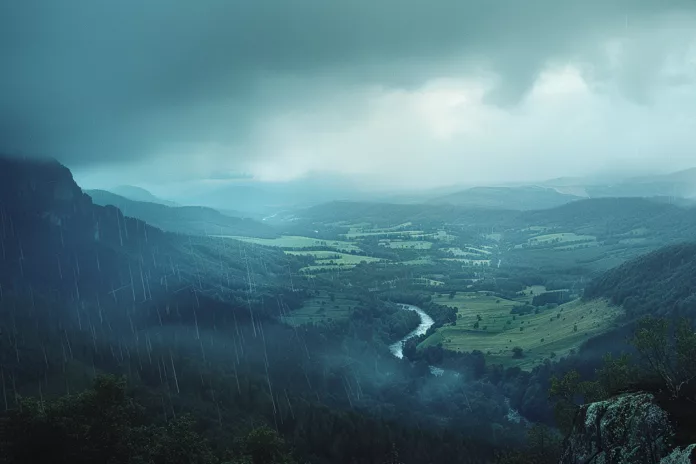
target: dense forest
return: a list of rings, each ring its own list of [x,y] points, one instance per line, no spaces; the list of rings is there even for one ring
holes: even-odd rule
[[[684,316],[692,319],[696,318],[696,284],[693,279],[696,274],[696,243],[685,243],[663,248],[630,261],[608,272],[590,283],[585,290],[585,298],[608,298],[614,303],[625,308],[629,317],[648,315],[673,317]]]

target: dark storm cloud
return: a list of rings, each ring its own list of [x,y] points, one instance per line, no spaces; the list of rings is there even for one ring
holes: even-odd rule
[[[250,123],[278,102],[260,96],[259,83],[279,77],[311,79],[314,75],[335,73],[337,83],[358,82],[405,86],[417,85],[442,69],[487,65],[500,72],[502,85],[490,96],[490,101],[506,104],[519,98],[534,80],[541,66],[551,57],[588,52],[594,39],[628,18],[638,20],[687,6],[690,2],[643,0],[587,0],[581,1],[537,0],[236,0],[57,1],[7,0],[0,7],[0,149],[6,152],[54,156],[71,165],[133,159],[174,150],[185,151],[192,143],[243,144]],[[277,88],[273,92],[285,99],[304,99],[308,96]]]

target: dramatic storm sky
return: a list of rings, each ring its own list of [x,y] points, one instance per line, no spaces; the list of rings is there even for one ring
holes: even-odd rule
[[[73,0],[4,0],[0,6],[0,151],[11,154],[56,157],[91,184],[162,184],[252,177],[260,181],[279,181],[326,176],[356,180],[366,186],[417,187],[542,179],[624,169],[635,171],[675,170],[696,165],[696,2],[660,0],[158,0],[137,1]]]

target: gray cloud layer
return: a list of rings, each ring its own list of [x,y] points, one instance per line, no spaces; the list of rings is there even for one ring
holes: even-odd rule
[[[224,150],[224,160],[247,164],[250,159],[263,156],[253,144],[259,122],[325,101],[338,93],[360,92],[363,87],[412,90],[442,76],[463,76],[485,70],[496,74],[499,84],[487,90],[484,100],[488,105],[508,107],[519,102],[549,62],[573,59],[599,82],[611,78],[625,97],[649,105],[656,77],[674,40],[661,40],[681,28],[688,32],[694,3],[690,1],[618,0],[561,1],[557,0],[254,0],[144,1],[66,0],[58,2],[26,0],[3,2],[0,8],[0,149],[6,152],[52,156],[77,167],[169,156],[205,164],[206,151]],[[603,49],[605,42],[630,24],[633,47],[617,69],[608,62]],[[362,110],[352,111],[345,100],[337,124],[364,117]],[[315,125],[303,136],[311,138]]]

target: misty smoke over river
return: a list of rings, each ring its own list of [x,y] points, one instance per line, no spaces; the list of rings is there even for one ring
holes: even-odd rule
[[[393,355],[399,359],[403,359],[403,347],[406,341],[412,338],[425,334],[434,323],[433,319],[419,307],[412,305],[404,304],[400,304],[401,308],[405,310],[415,311],[419,316],[421,321],[418,327],[411,332],[399,341],[390,346],[390,350]]]

